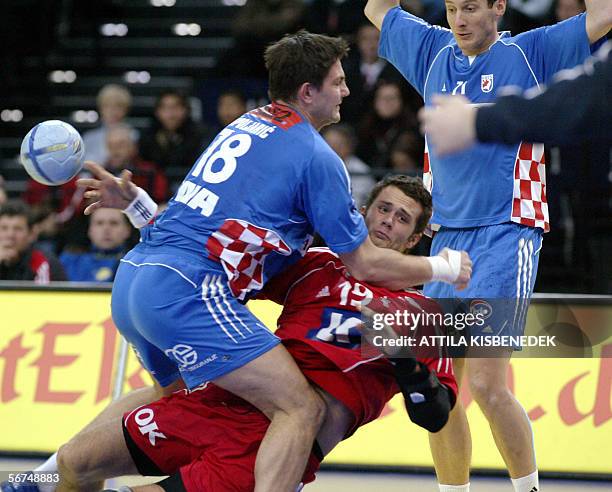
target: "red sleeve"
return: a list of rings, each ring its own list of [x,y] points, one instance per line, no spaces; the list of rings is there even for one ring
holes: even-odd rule
[[[326,248],[311,248],[302,259],[267,281],[263,289],[257,294],[256,299],[268,299],[279,304],[284,304],[285,299],[288,292],[292,285],[309,273],[322,267],[329,261],[339,261],[336,255]]]

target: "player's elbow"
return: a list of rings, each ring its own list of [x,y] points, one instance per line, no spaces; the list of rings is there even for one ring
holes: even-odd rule
[[[364,13],[368,20],[373,24],[380,30],[382,26],[382,20],[384,17],[384,13],[381,17],[380,12],[380,7],[373,1],[371,0],[366,3],[366,5],[364,8]]]
[[[364,8],[364,12],[365,16],[369,19],[372,24],[380,30],[382,29],[383,21],[387,13],[390,9],[399,5],[399,0],[369,0]]]

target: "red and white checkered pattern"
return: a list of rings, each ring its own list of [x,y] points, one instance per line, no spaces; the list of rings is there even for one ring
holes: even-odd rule
[[[234,296],[240,299],[244,299],[247,293],[253,289],[261,289],[263,285],[263,269],[266,256],[273,251],[287,256],[291,253],[291,249],[281,238],[277,233],[254,225],[242,220],[232,219],[227,219],[219,230],[211,235],[207,242],[206,247],[209,252],[209,258],[222,264],[229,278],[229,285]]]
[[[519,148],[514,170],[514,185],[511,221],[529,226],[542,228],[546,232],[550,230],[546,190],[545,163],[544,148],[543,144],[522,143]]]

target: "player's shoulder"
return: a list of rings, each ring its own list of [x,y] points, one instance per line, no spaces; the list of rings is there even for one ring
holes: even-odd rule
[[[340,261],[339,256],[327,247],[310,247],[303,258],[311,262],[318,261],[322,262],[333,261]]]

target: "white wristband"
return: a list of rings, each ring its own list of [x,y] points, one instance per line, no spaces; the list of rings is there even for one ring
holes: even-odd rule
[[[123,211],[127,216],[133,226],[139,229],[147,225],[156,214],[158,206],[143,188],[138,187],[136,197]]]
[[[446,249],[449,259],[448,261],[444,258],[440,256],[427,257],[430,263],[432,270],[432,277],[431,281],[440,281],[448,283],[454,283],[457,279],[461,270],[461,253],[458,251]]]

